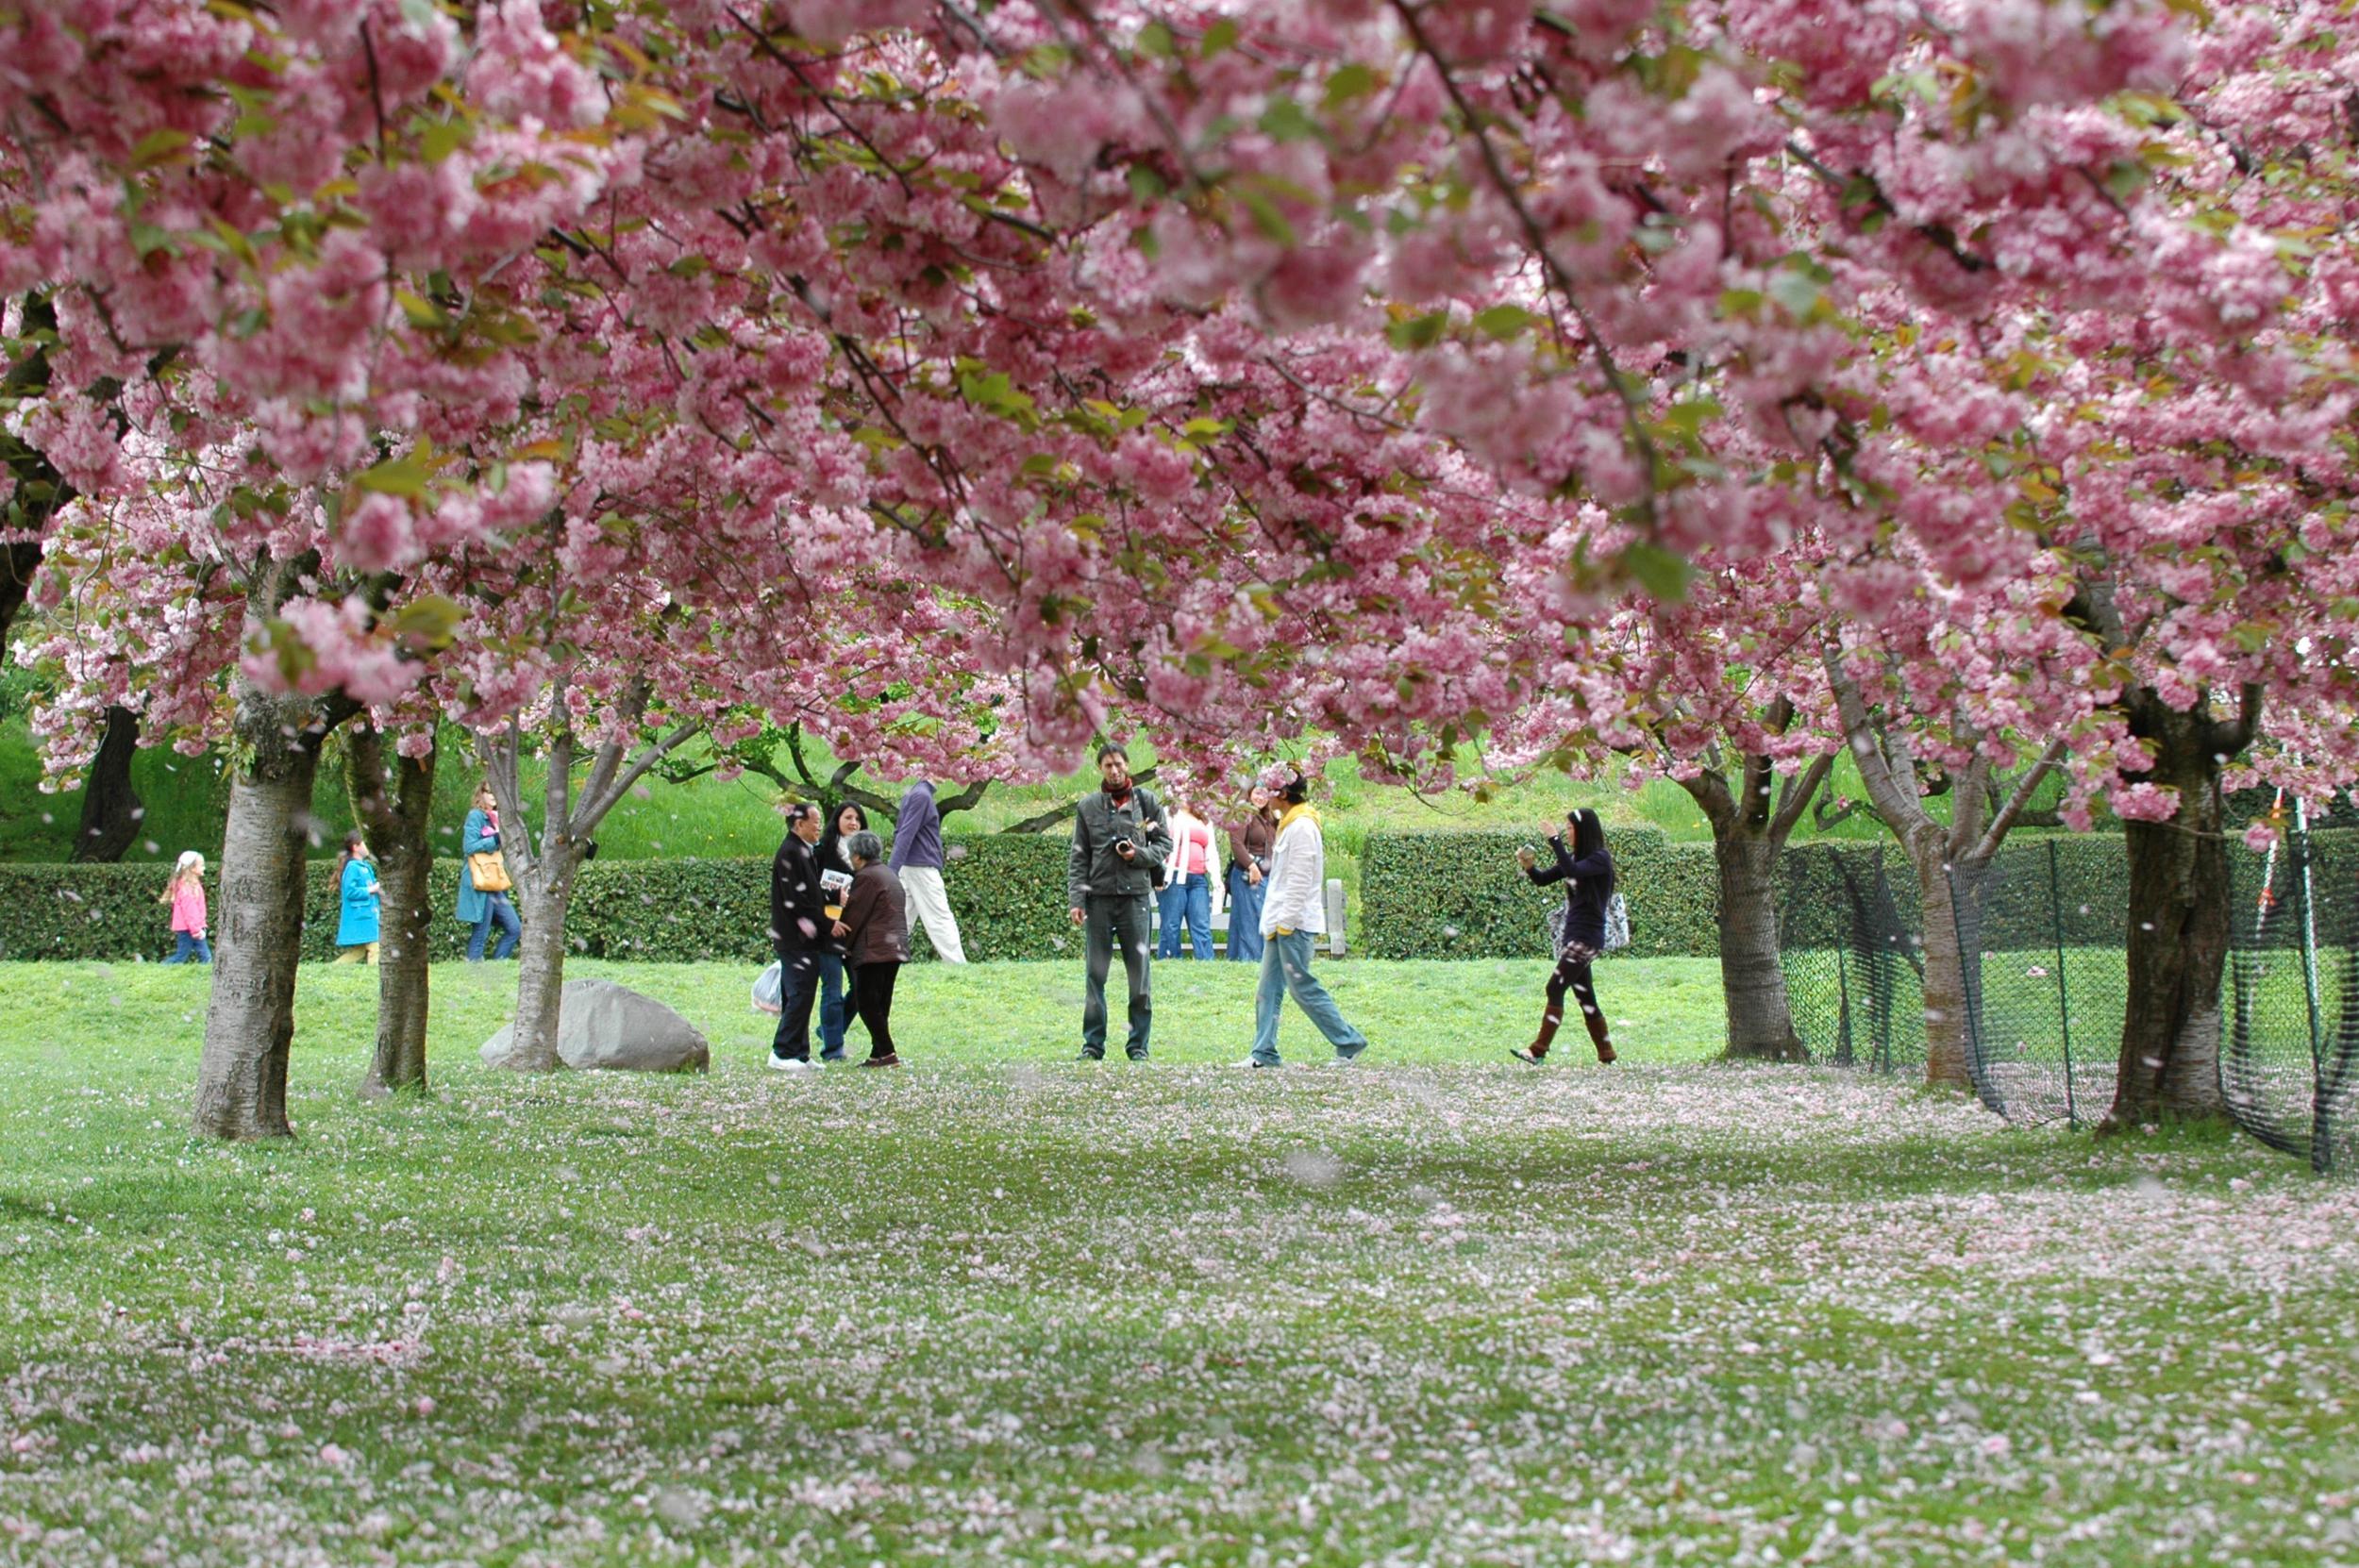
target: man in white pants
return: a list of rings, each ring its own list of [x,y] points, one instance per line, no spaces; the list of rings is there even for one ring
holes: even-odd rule
[[[943,871],[945,861],[939,817],[932,784],[923,779],[910,786],[899,806],[889,864],[905,889],[908,928],[912,933],[920,920],[938,957],[948,963],[965,963],[960,932],[945,889]]]

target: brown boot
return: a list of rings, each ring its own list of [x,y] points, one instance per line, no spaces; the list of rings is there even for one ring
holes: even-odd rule
[[[1510,1052],[1514,1057],[1529,1063],[1537,1064],[1544,1059],[1561,1023],[1561,1015],[1553,1011],[1545,1014],[1537,1035],[1530,1046]]]
[[[1600,1014],[1594,1012],[1584,1012],[1584,1021],[1600,1062],[1610,1064],[1617,1059],[1616,1052],[1611,1041],[1606,1022]]]

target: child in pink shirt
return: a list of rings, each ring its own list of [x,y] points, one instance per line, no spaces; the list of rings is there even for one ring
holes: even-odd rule
[[[207,900],[203,885],[205,859],[195,851],[185,851],[179,858],[175,870],[158,902],[171,906],[171,928],[176,938],[176,950],[165,963],[212,963],[212,952],[207,937],[209,924]]]

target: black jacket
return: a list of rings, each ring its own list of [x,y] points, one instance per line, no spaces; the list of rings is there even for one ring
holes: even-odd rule
[[[1153,794],[1143,787],[1134,786],[1127,805],[1116,809],[1102,789],[1084,796],[1077,809],[1068,872],[1068,907],[1081,908],[1087,895],[1145,896],[1152,892],[1173,846],[1165,814]],[[1126,862],[1115,851],[1114,844],[1125,837],[1134,844],[1135,856]]]
[[[827,900],[820,883],[814,848],[791,832],[774,857],[771,882],[771,926],[775,947],[782,960],[796,952],[842,952],[842,945],[831,935],[832,923],[823,914]]]
[[[1546,886],[1562,880],[1566,883],[1565,940],[1603,950],[1606,906],[1614,889],[1616,875],[1610,854],[1601,849],[1577,861],[1568,855],[1562,834],[1548,840],[1556,862],[1551,866],[1531,868],[1526,874],[1535,885]]]

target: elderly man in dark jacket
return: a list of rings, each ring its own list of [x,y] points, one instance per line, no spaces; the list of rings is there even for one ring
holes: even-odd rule
[[[839,952],[826,910],[827,897],[813,850],[823,831],[820,808],[814,803],[799,803],[787,809],[788,834],[774,859],[771,881],[771,927],[775,949],[781,964],[780,1014],[769,1065],[778,1071],[811,1071],[809,1026],[821,976],[822,958]]]
[[[1105,985],[1113,950],[1120,946],[1129,988],[1127,1055],[1135,1061],[1148,1057],[1151,1010],[1149,981],[1149,908],[1153,888],[1171,850],[1172,841],[1164,812],[1152,794],[1130,779],[1126,751],[1109,744],[1097,754],[1102,789],[1083,798],[1077,809],[1068,876],[1070,919],[1086,929],[1086,983],[1081,1059],[1103,1059],[1107,1025]]]

